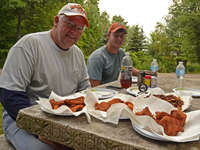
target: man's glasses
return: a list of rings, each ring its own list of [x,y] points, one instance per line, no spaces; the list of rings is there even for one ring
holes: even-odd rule
[[[73,30],[76,26],[77,31],[80,33],[82,33],[84,29],[84,27],[75,25],[76,24],[68,20],[64,20],[64,21],[68,28],[73,28]]]

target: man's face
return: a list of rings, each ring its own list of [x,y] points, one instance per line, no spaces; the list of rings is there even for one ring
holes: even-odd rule
[[[107,34],[107,38],[110,45],[111,44],[113,47],[118,48],[119,48],[124,44],[125,38],[126,33],[123,31],[121,31],[117,30],[117,31],[113,33],[114,32],[109,32],[111,33]]]
[[[61,48],[66,49],[70,47],[74,44],[78,42],[80,40],[81,36],[86,24],[85,25],[85,21],[82,17],[78,16],[65,16],[65,15],[59,18],[57,16],[57,22],[55,17],[54,24],[54,28],[56,28],[56,34],[57,39],[53,39],[57,42],[54,42],[59,45]]]

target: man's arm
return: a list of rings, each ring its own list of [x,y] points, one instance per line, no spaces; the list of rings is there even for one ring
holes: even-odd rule
[[[133,76],[137,76],[138,74],[138,72],[139,70],[133,67],[132,70],[132,74]]]
[[[102,62],[99,58],[95,58],[95,59],[88,60],[87,68],[88,70],[89,80],[92,88],[93,87],[100,85],[100,83],[102,79],[102,74],[104,66],[104,62]]]
[[[100,83],[101,81],[89,79],[91,86],[92,87],[94,87],[100,85]]]
[[[26,92],[21,91],[17,91],[9,90],[2,88],[0,88],[0,101],[2,105],[14,121],[15,120],[16,120],[17,115],[20,109],[21,109],[32,106],[30,103],[30,99],[28,97]]]

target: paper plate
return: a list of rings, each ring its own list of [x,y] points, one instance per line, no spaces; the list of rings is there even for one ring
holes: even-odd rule
[[[43,107],[41,105],[41,108],[44,112],[56,115],[63,116],[75,116],[71,113],[64,113],[58,114],[51,112],[47,110]]]
[[[89,89],[94,93],[96,94],[99,99],[104,99],[111,98],[119,94],[117,91],[108,89],[94,88]],[[85,90],[80,93],[86,94],[86,90]]]
[[[140,134],[148,138],[161,141],[168,141],[175,142],[170,140],[169,140],[155,134],[147,131],[143,129],[136,126],[132,123],[132,126],[135,131]]]
[[[194,97],[200,97],[200,90],[189,88],[174,88],[173,91],[179,91],[189,94]]]

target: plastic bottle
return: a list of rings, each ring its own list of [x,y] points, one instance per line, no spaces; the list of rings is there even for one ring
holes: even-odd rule
[[[157,71],[158,69],[158,64],[156,60],[157,59],[153,59],[153,62],[151,64],[151,71]]]
[[[176,80],[175,85],[176,89],[177,87],[182,88],[184,87],[184,82],[185,68],[183,64],[183,62],[179,62],[179,63],[176,68]]]
[[[120,81],[122,89],[123,88],[127,88],[131,87],[132,81],[132,71],[133,63],[131,57],[130,57],[128,52],[126,52],[124,58],[122,59],[121,66],[121,77]]]

